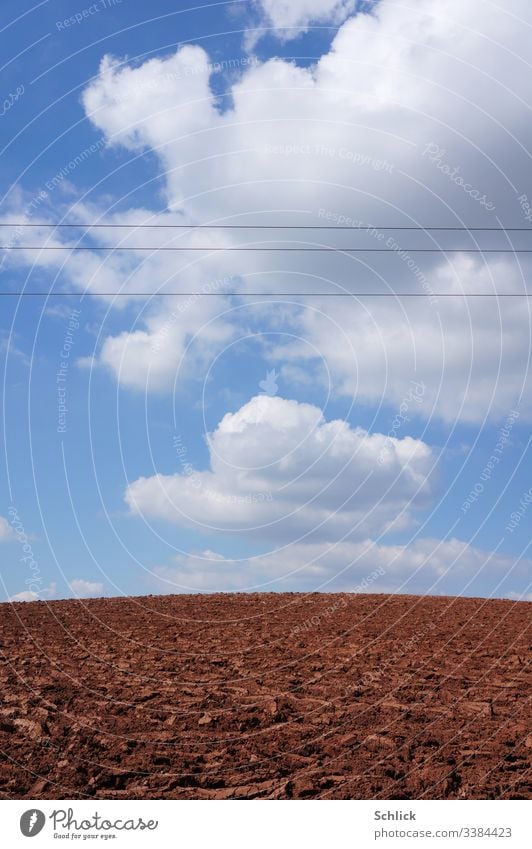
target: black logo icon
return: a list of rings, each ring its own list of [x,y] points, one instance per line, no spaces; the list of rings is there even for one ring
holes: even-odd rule
[[[44,826],[46,821],[45,813],[37,809],[30,809],[23,814],[20,819],[20,828],[23,835],[27,837],[33,837],[40,833]]]

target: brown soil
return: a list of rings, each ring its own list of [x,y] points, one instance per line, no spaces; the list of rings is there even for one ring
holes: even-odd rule
[[[530,798],[532,789],[529,652],[530,604],[495,600],[340,594],[220,594],[4,604],[0,606],[0,798],[397,798]]]

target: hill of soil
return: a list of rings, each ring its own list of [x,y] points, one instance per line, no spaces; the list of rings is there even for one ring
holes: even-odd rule
[[[443,798],[531,798],[530,632],[532,604],[497,600],[400,596],[261,593],[165,596],[0,604],[0,798],[359,798],[398,799]]]

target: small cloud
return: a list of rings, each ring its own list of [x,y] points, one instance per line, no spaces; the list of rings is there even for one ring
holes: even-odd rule
[[[51,582],[49,586],[42,589],[37,592],[29,590],[22,591],[10,597],[9,601],[14,602],[28,602],[42,600],[46,598],[51,598],[56,596],[57,586],[55,582]]]
[[[514,591],[510,591],[505,597],[511,600],[522,601],[532,602],[532,593],[527,593],[523,592],[521,593]]]
[[[47,317],[62,323],[65,323],[73,320],[79,323],[79,316],[81,313],[81,308],[75,308],[70,299],[67,303],[52,304],[45,309],[45,314]],[[88,323],[87,322],[84,326],[85,331],[88,327]],[[100,329],[99,325],[95,325],[98,331]],[[79,304],[81,307],[81,293]]]
[[[39,596],[37,593],[30,591],[24,591],[10,597],[10,602],[26,602],[35,601],[39,600]]]
[[[339,26],[351,15],[356,11],[357,4],[355,0],[293,0],[289,3],[284,0],[255,0],[254,7],[258,13],[255,26],[249,26],[245,41],[248,50],[252,49],[262,36],[268,34],[273,35],[282,41],[288,41],[296,38],[310,29],[313,25],[328,24],[335,26]],[[371,5],[367,3],[362,6],[361,11],[369,11]]]
[[[0,542],[9,542],[15,539],[16,537],[14,532],[8,521],[5,517],[0,516]]]
[[[95,368],[98,364],[98,362],[94,356],[84,356],[77,358],[75,364],[76,366],[83,369],[91,369]]]
[[[74,595],[79,598],[86,598],[99,596],[103,595],[104,589],[104,584],[100,582],[92,582],[81,579],[73,579],[69,585]]]
[[[72,314],[72,310],[69,306],[62,304],[54,304],[54,305],[47,307],[45,311],[46,316],[58,319],[62,321],[67,320]]]
[[[5,353],[6,357],[18,358],[24,365],[29,366],[32,362],[25,352],[18,348],[14,342],[13,338],[9,338],[6,334],[2,333],[0,336],[0,352]]]

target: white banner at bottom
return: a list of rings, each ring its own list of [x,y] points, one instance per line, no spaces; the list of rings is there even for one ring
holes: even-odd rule
[[[518,849],[529,849],[532,845],[531,827],[532,803],[527,801],[357,801],[196,801],[108,800],[16,801],[0,801],[2,829],[1,844],[7,848],[24,846],[45,847],[67,845],[111,846],[120,849],[128,847],[191,847],[225,849],[309,849],[391,847],[444,849],[448,847]]]

